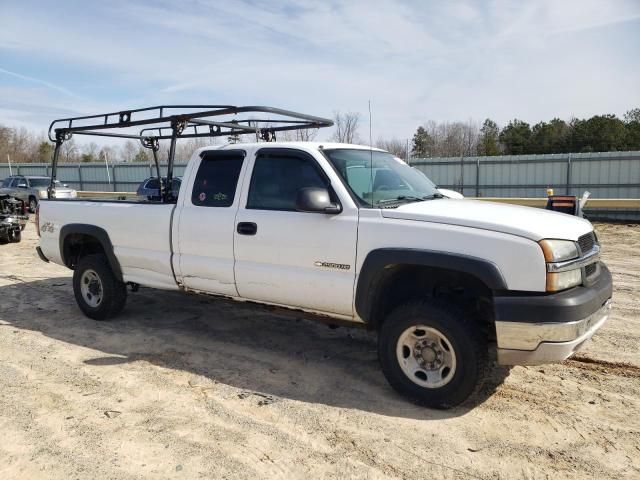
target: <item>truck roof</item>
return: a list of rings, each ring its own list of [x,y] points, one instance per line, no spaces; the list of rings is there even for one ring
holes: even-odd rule
[[[263,148],[267,147],[276,148],[287,148],[314,149],[346,149],[369,150],[385,152],[385,150],[378,148],[365,145],[354,144],[333,142],[329,141],[325,142],[319,141],[279,141],[274,142],[262,142],[240,143],[232,143],[221,145],[214,145],[200,149],[198,151],[214,149],[233,149],[245,147],[246,148]]]

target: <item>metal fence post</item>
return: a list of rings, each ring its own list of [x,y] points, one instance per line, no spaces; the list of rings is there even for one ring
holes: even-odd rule
[[[460,189],[460,193],[463,194],[464,194],[464,158],[462,155],[460,159],[461,170],[460,183],[461,181]]]
[[[112,173],[113,187],[113,191],[116,192],[117,190],[116,186],[117,182],[116,175],[116,166],[114,165],[112,165]]]
[[[84,190],[83,186],[82,169],[80,164],[78,164],[78,170],[79,186],[81,191],[83,191]]]
[[[566,183],[565,195],[569,195],[571,182],[571,153],[569,153],[567,162]]]
[[[475,187],[476,193],[476,197],[480,197],[480,157],[477,158],[476,167],[476,189]]]

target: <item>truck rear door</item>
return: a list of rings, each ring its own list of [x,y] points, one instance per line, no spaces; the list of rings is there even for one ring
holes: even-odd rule
[[[177,281],[190,289],[222,295],[238,296],[234,275],[233,235],[239,202],[239,180],[243,178],[245,166],[245,151],[240,149],[203,151],[199,157],[191,160],[194,164],[183,179],[180,198],[174,218],[173,234],[174,256],[173,263]]]

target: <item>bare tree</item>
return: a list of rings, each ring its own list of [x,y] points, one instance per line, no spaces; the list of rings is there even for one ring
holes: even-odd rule
[[[360,114],[356,112],[351,112],[341,113],[340,111],[336,111],[333,118],[334,122],[335,130],[332,140],[341,143],[356,143],[360,141],[358,131],[360,119]]]
[[[407,146],[406,141],[400,140],[395,138],[387,140],[381,138],[376,141],[376,147],[385,150],[402,159],[407,159]]]
[[[135,142],[131,140],[127,140],[120,148],[120,160],[124,162],[133,162],[135,157],[138,152],[138,146]]]
[[[112,162],[116,161],[118,156],[117,151],[114,147],[105,145],[100,150],[98,154],[98,161],[103,162]]]
[[[60,152],[62,156],[62,161],[68,163],[76,162],[78,158],[78,148],[73,138],[64,141],[60,147],[61,151]]]
[[[298,141],[313,141],[317,137],[318,133],[318,129],[303,129],[299,130],[278,132],[276,134],[278,140],[287,142]]]
[[[98,160],[98,156],[99,148],[97,144],[92,142],[84,145],[82,149],[81,158],[82,162],[94,162]]]
[[[477,148],[479,132],[479,126],[475,123],[471,121],[467,122],[444,122],[440,123],[433,121],[429,121],[424,124],[422,132],[429,141],[424,143],[427,151],[421,153],[429,157],[434,157],[441,156],[445,157],[456,156],[474,156],[477,152]]]
[[[186,139],[178,142],[176,146],[176,161],[185,162],[189,160],[193,153],[197,149],[215,144],[216,144],[217,137],[202,137],[198,138]]]

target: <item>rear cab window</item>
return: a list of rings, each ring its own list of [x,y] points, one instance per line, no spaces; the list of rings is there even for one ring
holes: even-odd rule
[[[191,201],[194,206],[209,207],[230,207],[234,201],[239,177],[244,159],[244,151],[230,151],[216,150],[218,151],[203,152],[201,161],[193,185]]]

